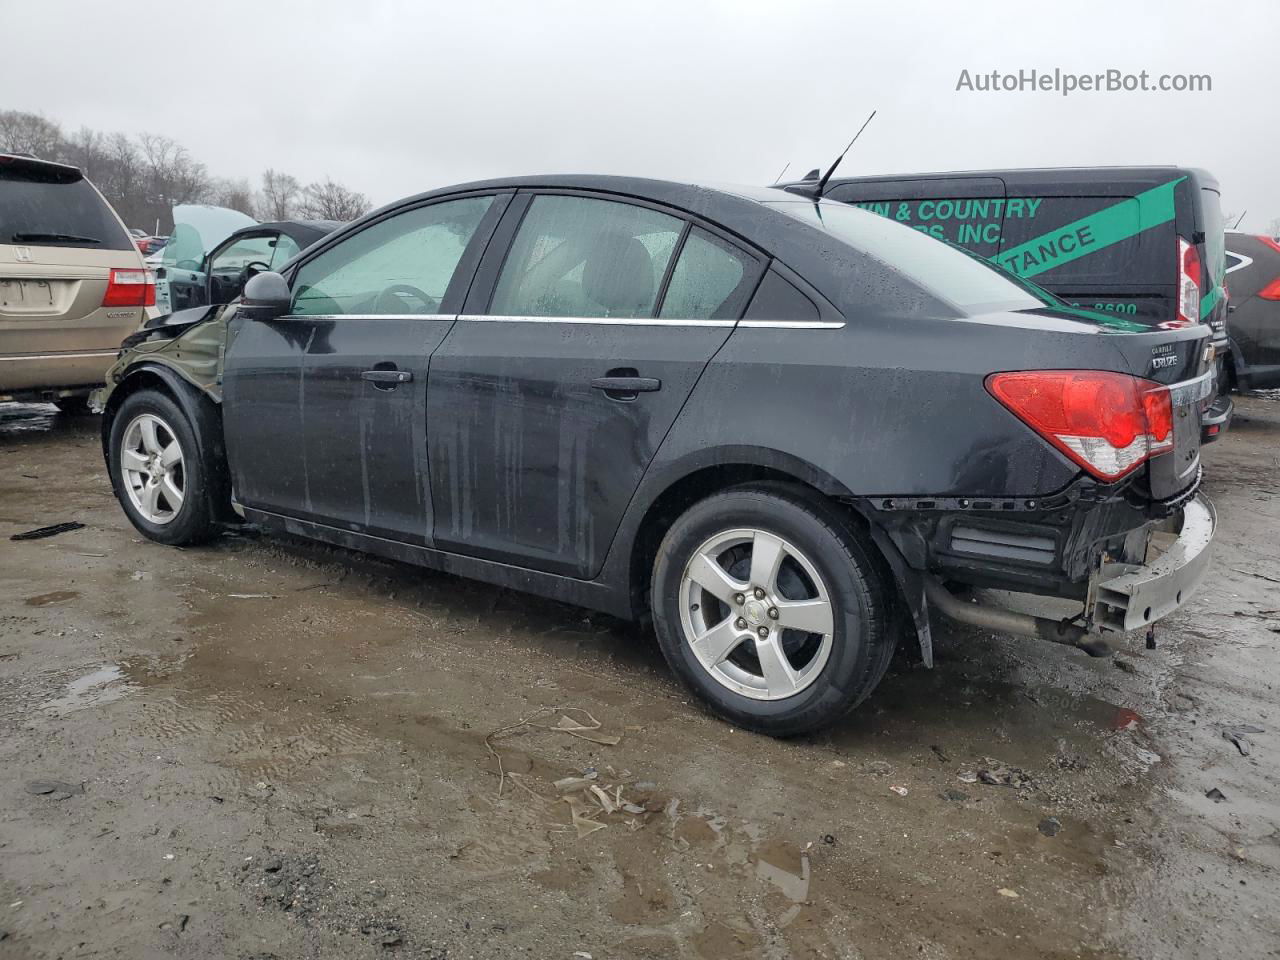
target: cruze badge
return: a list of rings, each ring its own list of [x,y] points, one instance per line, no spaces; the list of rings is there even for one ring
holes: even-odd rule
[[[31,248],[23,246],[16,246],[14,249],[15,260],[18,262],[32,262],[32,257]]]

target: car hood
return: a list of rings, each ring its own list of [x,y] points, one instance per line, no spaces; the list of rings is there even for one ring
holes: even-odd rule
[[[212,205],[180,204],[173,207],[174,229],[166,246],[160,251],[161,261],[168,268],[187,261],[201,263],[207,253],[238,229],[255,225],[258,221],[248,215],[232,209]]]

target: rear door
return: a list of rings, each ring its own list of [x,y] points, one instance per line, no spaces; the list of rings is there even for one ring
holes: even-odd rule
[[[429,546],[432,510],[426,474],[426,394],[429,359],[451,328],[483,248],[509,195],[488,193],[445,199],[393,213],[320,250],[292,271],[292,314],[269,323],[235,320],[226,358],[224,420],[237,495],[245,506],[364,534]]]
[[[626,507],[648,465],[711,356],[726,340],[757,284],[763,263],[705,226],[691,225],[682,215],[635,201],[571,192],[522,194],[510,209],[482,265],[466,310],[432,359],[427,399],[429,455],[437,548],[582,578],[599,571]]]
[[[992,258],[998,253],[1002,226],[1006,216],[1005,185],[1001,179],[994,177],[957,177],[953,178],[914,178],[894,180],[845,181],[827,192],[828,197],[871,211],[912,227],[933,237],[955,243],[983,257]]]
[[[1176,318],[1177,242],[1175,223],[1177,175],[1165,180],[1134,184],[1095,179],[1030,185],[1013,182],[1009,185],[1008,208],[997,261],[1007,269],[1050,290],[1075,307],[1109,313],[1150,327]],[[1011,214],[1020,207],[1022,216]]]

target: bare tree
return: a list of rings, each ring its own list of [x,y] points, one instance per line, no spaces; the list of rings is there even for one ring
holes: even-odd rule
[[[347,188],[327,177],[323,180],[309,184],[302,192],[300,207],[302,216],[311,219],[324,219],[342,221],[351,221],[369,211],[371,204],[367,196]]]
[[[66,139],[64,145],[64,157],[66,161],[80,168],[85,175],[96,183],[105,177],[107,172],[108,158],[106,137],[101,133],[83,125],[77,132]]]
[[[27,154],[47,160],[61,160],[63,155],[64,137],[59,125],[38,114],[9,110],[0,112],[0,151],[12,153]]]
[[[210,188],[208,198],[210,202],[216,205],[236,210],[250,216],[255,216],[254,196],[251,186],[245,178],[235,179],[218,179],[213,181]]]
[[[291,175],[269,168],[262,174],[262,188],[259,198],[259,207],[264,217],[273,220],[286,220],[292,217],[302,188],[297,179]]]

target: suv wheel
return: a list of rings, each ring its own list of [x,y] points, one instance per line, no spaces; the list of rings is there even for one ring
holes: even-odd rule
[[[185,415],[170,397],[155,390],[143,390],[126,397],[112,420],[109,445],[111,474],[116,495],[133,525],[149,539],[174,546],[206,541],[215,531],[208,492],[208,479],[195,433]]]
[[[697,503],[676,521],[661,544],[653,573],[652,600],[655,626],[663,653],[673,670],[719,714],[741,726],[778,737],[813,731],[837,720],[868,696],[886,671],[894,646],[886,626],[887,610],[883,585],[870,553],[840,515],[820,501],[811,500],[783,485],[733,488]]]

